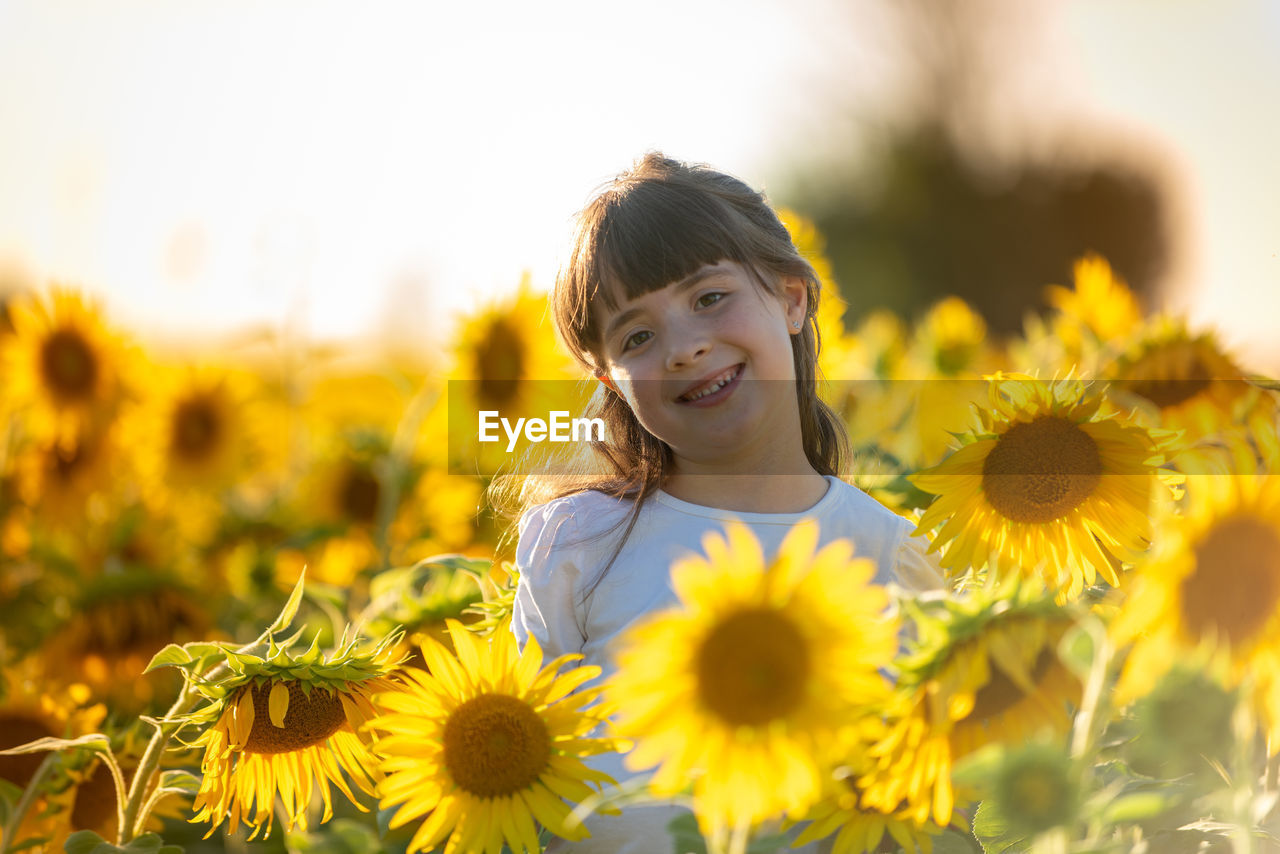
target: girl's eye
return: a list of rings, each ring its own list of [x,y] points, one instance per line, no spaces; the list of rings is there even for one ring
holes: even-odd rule
[[[721,300],[726,295],[720,292],[709,292],[698,297],[696,304],[700,307],[705,307],[713,304]]]
[[[652,333],[646,330],[642,330],[631,335],[624,341],[623,350],[626,351],[631,349],[644,343]]]

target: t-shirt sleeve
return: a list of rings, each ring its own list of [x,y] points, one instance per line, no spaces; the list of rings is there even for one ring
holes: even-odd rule
[[[895,560],[894,575],[896,583],[910,592],[924,592],[947,589],[947,583],[937,553],[927,553],[929,542],[924,536],[912,536],[910,523],[903,520],[905,524]]]
[[[537,638],[546,660],[568,653],[581,653],[586,639],[578,611],[578,584],[581,577],[582,551],[574,546],[576,528],[570,507],[563,500],[532,508],[523,515],[519,523],[515,561],[519,576],[514,601],[511,625],[521,651],[530,636]]]

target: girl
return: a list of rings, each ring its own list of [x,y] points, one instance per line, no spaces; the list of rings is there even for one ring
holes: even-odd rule
[[[577,652],[610,677],[614,642],[637,619],[677,604],[667,572],[673,560],[701,549],[702,536],[735,518],[750,526],[770,559],[793,524],[807,517],[818,520],[822,544],[845,537],[880,566],[876,581],[921,590],[942,587],[941,573],[909,533],[913,526],[838,477],[848,441],[838,417],[816,396],[818,278],[762,195],[732,176],[651,153],[601,191],[581,213],[571,254],[550,297],[555,328],[570,350],[601,382],[585,414],[606,421],[604,441],[593,444],[597,472],[525,484],[515,560],[520,573],[511,624],[521,646],[534,635],[548,657]],[[673,806],[650,805],[588,820],[592,838],[575,846],[554,842],[550,850],[650,854],[672,850],[667,824],[678,812]],[[631,776],[617,754],[595,764],[619,781]]]

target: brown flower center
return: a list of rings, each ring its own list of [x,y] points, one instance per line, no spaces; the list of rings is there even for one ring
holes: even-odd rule
[[[973,709],[969,717],[973,720],[984,721],[995,718],[1007,712],[1026,696],[1026,692],[997,665],[993,663],[990,669],[990,679],[976,694]],[[1045,677],[1054,664],[1056,656],[1050,649],[1046,648],[1040,651],[1030,672],[1031,685],[1038,685]]]
[[[698,650],[696,666],[699,699],[705,707],[730,725],[758,726],[785,716],[802,703],[811,667],[810,650],[804,637],[791,620],[773,609],[744,609],[728,616],[713,628]]]
[[[985,460],[983,470],[983,487],[987,500],[998,513],[1014,522],[1047,523],[1065,516],[1092,495],[1103,471],[1100,453],[1094,440],[1074,422],[1059,416],[1040,416],[1032,421],[1013,425],[1001,436]]]
[[[338,493],[338,503],[340,512],[344,518],[362,524],[372,524],[376,521],[380,495],[380,485],[374,473],[363,467],[351,463],[345,472],[339,484]]]
[[[98,363],[92,348],[80,333],[71,329],[59,329],[45,338],[40,351],[40,369],[45,385],[60,399],[66,402],[76,402],[92,397],[98,377]]]
[[[475,352],[475,371],[480,380],[479,398],[487,406],[500,408],[514,400],[520,379],[524,376],[526,356],[525,349],[519,332],[507,318],[495,319]]]
[[[1274,526],[1251,516],[1239,515],[1218,521],[1194,550],[1195,568],[1181,584],[1183,620],[1192,635],[1197,637],[1213,630],[1225,636],[1233,646],[1250,642],[1261,632],[1280,607],[1280,534]]]
[[[171,448],[176,456],[187,462],[201,462],[208,458],[217,447],[223,432],[222,417],[214,401],[205,396],[194,396],[181,401],[175,408],[172,419]]]
[[[1195,346],[1188,343],[1173,343],[1152,351],[1132,366],[1127,372],[1132,378],[1124,381],[1123,386],[1133,393],[1145,398],[1161,408],[1173,407],[1193,398],[1209,387],[1214,378],[1211,370],[1197,351]]]
[[[243,751],[249,753],[274,754],[298,751],[325,741],[345,723],[346,717],[338,694],[322,688],[313,688],[308,695],[299,681],[288,682],[289,701],[283,727],[276,727],[271,721],[269,711],[269,696],[274,682],[267,681],[262,684],[240,690],[252,690],[254,709],[254,721]]]
[[[545,723],[529,704],[519,698],[502,694],[484,694],[460,704],[450,715],[444,726],[444,763],[451,777],[460,788],[478,797],[486,798],[510,795],[527,788],[536,781],[547,767],[551,754],[551,739]]]

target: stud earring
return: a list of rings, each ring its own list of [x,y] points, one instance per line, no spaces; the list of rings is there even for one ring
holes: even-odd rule
[[[792,325],[794,329],[799,330],[801,327],[801,322],[799,321],[794,321],[793,320]]]

